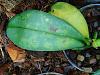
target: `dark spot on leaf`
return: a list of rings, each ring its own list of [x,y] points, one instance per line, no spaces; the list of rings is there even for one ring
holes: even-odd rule
[[[56,27],[50,26],[50,28],[49,28],[51,32],[56,32],[58,29]]]
[[[66,41],[66,39],[64,39],[63,42],[64,44]]]

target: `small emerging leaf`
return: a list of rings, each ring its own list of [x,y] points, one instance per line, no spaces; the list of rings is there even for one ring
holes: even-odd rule
[[[94,40],[92,45],[93,45],[94,48],[100,47],[100,38],[99,38],[95,40]]]

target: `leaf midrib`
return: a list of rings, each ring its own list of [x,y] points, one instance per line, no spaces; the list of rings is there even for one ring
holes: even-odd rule
[[[75,39],[74,37],[67,36],[56,34],[52,32],[48,32],[40,30],[34,29],[29,28],[21,27],[10,26],[7,28],[17,28],[30,30],[34,31],[41,32],[54,35],[55,36],[63,37]],[[79,41],[81,40],[77,39],[75,40],[79,40]]]

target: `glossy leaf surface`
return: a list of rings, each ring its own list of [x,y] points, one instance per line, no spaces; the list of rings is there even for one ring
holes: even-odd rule
[[[51,8],[51,11],[48,13],[50,13],[66,21],[67,22],[68,22],[81,33],[84,37],[89,39],[89,33],[87,24],[85,19],[81,13],[80,10],[79,10],[74,6],[70,4],[63,2],[59,2],[55,3]]]
[[[56,17],[52,15],[45,12],[40,11],[36,10],[29,10],[22,12],[23,13],[17,15],[11,19],[8,25],[7,30],[7,35],[13,43],[19,47],[23,48],[24,49],[35,51],[57,51],[62,50],[75,48],[79,47],[83,47],[85,45],[79,40],[83,40],[84,39],[83,37],[77,30],[67,23],[59,18]]]

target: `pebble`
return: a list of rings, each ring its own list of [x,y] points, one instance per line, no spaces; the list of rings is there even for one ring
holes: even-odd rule
[[[87,52],[85,56],[87,57],[91,57],[92,56],[88,53]]]
[[[81,61],[85,61],[83,60],[85,59],[83,55],[78,55],[77,58],[77,60]]]
[[[75,59],[77,55],[77,54],[73,52],[68,52],[70,53],[69,56],[71,59]]]
[[[96,63],[96,59],[94,58],[92,59],[91,59],[89,63],[92,64]]]
[[[60,67],[60,65],[56,65],[56,67]]]
[[[82,65],[81,62],[78,62],[77,66],[78,65],[80,67]]]
[[[89,72],[90,73],[94,70],[90,67],[86,68],[83,68],[85,72]]]
[[[99,60],[100,60],[100,55],[96,55],[96,59]]]
[[[65,63],[61,65],[64,67],[68,65]]]
[[[18,67],[22,68],[24,66],[20,63],[16,62],[14,62],[14,67],[18,66]]]
[[[98,22],[96,22],[98,21],[94,22],[94,27],[96,28],[98,26]]]
[[[74,67],[70,65],[71,66],[68,66],[64,67],[64,73],[68,73],[70,71],[68,70],[74,69]]]

